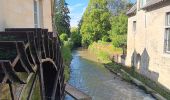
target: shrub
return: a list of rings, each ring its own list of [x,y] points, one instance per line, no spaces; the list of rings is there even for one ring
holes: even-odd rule
[[[81,34],[80,34],[77,32],[72,32],[71,35],[71,40],[73,41],[73,45],[74,47],[78,47],[81,46]]]
[[[111,40],[112,38],[112,43],[115,47],[119,47],[119,48],[125,45],[126,45],[127,38],[126,35],[116,35],[112,36]]]
[[[110,38],[109,37],[105,35],[104,37],[103,35],[102,41],[105,42],[111,42]]]
[[[65,41],[63,42],[64,46],[70,48],[71,51],[73,47],[73,43],[69,38],[68,41]]]
[[[113,54],[119,54],[123,51],[122,50],[121,48],[117,48],[112,45],[111,43],[101,41],[95,42],[88,46],[90,47],[88,49],[95,54],[97,55],[95,56],[99,57],[97,58],[103,62],[101,63],[107,63],[111,61],[111,56],[112,58]]]
[[[62,33],[60,36],[60,40],[63,41],[61,42],[68,41],[68,35],[66,33]]]
[[[62,56],[65,64],[68,65],[70,64],[72,56],[71,58],[71,51],[70,44],[67,42],[65,42],[63,46],[61,48]]]
[[[70,76],[70,70],[69,66],[72,58],[70,45],[67,40],[66,42],[65,40],[64,45],[62,45],[61,50],[62,55],[64,63],[64,67],[65,67],[64,71],[65,81],[68,81]]]

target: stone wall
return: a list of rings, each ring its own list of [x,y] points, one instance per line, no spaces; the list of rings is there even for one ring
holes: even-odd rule
[[[51,30],[52,32],[52,21],[51,8],[51,2],[50,1],[52,0],[43,0],[43,18],[44,28],[48,28],[50,32]],[[50,6],[47,6],[48,5]]]
[[[4,19],[3,14],[3,10],[2,9],[4,5],[3,6],[3,1],[1,1],[0,6],[0,31],[3,31],[4,27],[3,29],[4,24],[3,19]]]
[[[157,5],[146,10],[137,9],[137,14],[134,16],[129,17],[128,22],[128,31],[127,52],[126,65],[128,66],[132,66],[132,65],[136,67],[137,71],[155,81],[157,81],[162,84],[166,87],[170,89],[170,78],[169,80],[170,74],[170,54],[165,53],[164,50],[164,43],[165,27],[165,23],[166,13],[170,11],[170,1],[167,1],[167,2],[163,4]],[[133,31],[133,21],[137,22],[136,32]],[[137,4],[137,8],[138,6],[140,4]]]

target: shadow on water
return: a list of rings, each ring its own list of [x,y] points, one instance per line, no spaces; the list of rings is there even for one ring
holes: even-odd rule
[[[81,53],[82,51],[74,51],[73,54],[73,58],[71,64],[71,73],[69,83],[77,88],[91,96],[93,99],[94,100],[154,100],[149,94],[145,94],[144,91],[139,89],[135,86],[131,85],[131,84],[124,81],[122,81],[122,79],[111,73],[101,64],[95,61],[98,61],[96,60],[89,60],[89,58],[93,58],[91,54],[87,51],[85,50],[86,51],[83,51],[83,56]],[[65,100],[74,100],[70,97],[68,96],[67,95]]]

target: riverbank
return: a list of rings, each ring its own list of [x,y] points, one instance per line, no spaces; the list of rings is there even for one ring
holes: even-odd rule
[[[65,82],[67,82],[69,80],[70,76],[70,65],[72,58],[71,51],[72,53],[70,45],[65,43],[65,44],[61,46],[61,51],[63,59],[64,69]]]
[[[105,67],[111,72],[119,76],[126,81],[137,86],[141,89],[143,89],[146,93],[150,94],[155,98],[158,100],[170,100],[170,91],[162,86],[160,84],[153,81],[142,75],[138,73],[132,69],[121,65],[116,63],[107,63],[109,64],[104,64]]]

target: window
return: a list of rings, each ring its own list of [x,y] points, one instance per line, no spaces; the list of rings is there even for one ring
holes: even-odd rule
[[[133,32],[136,32],[136,21],[133,21]]]
[[[166,22],[165,35],[165,51],[166,53],[170,53],[170,12],[166,14]]]
[[[170,11],[168,14],[167,12],[167,16],[166,20],[167,18],[167,24],[166,22],[167,26],[170,26]]]
[[[35,28],[38,28],[39,27],[38,16],[39,16],[38,13],[38,1],[36,0],[34,0],[34,24]]]

